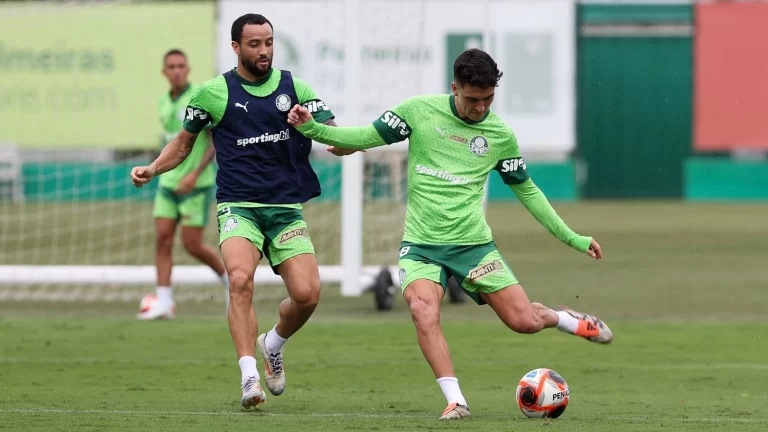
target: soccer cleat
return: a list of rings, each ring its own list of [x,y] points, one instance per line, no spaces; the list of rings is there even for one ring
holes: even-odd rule
[[[266,334],[262,334],[257,339],[257,345],[264,361],[265,371],[264,377],[267,388],[275,396],[282,394],[284,390],[286,381],[283,363],[283,356],[282,351],[278,353],[269,353],[265,345]]]
[[[137,314],[137,319],[141,320],[174,319],[176,311],[175,303],[173,302],[168,303],[160,301],[152,302],[148,309],[141,311]]]
[[[456,403],[450,403],[445,409],[439,419],[442,420],[456,420],[466,418],[472,416],[467,406]]]
[[[604,322],[595,316],[578,312],[566,307],[557,307],[556,311],[564,311],[579,320],[577,331],[574,334],[593,342],[604,344],[612,343],[611,342],[613,338],[612,332]]]
[[[243,383],[241,385],[243,393],[241,400],[241,405],[247,409],[252,407],[256,407],[267,401],[267,396],[261,387],[259,381],[259,377],[251,376]]]

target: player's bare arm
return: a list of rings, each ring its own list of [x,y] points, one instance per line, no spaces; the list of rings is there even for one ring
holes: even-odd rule
[[[194,134],[182,129],[176,137],[166,146],[163,149],[159,156],[148,166],[138,167],[134,167],[131,172],[131,177],[135,187],[141,187],[149,182],[153,177],[169,171],[175,168],[185,160],[192,150],[198,134]]]
[[[215,156],[215,148],[213,144],[212,134],[209,129],[205,133],[207,134],[209,145],[198,166],[180,181],[176,192],[180,194],[186,194],[192,192],[194,189],[198,179],[208,165],[211,163]]]

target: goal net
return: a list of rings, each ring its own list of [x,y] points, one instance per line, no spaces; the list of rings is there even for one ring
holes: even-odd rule
[[[157,181],[137,190],[129,180],[130,167],[150,162],[159,150],[160,125],[157,116],[157,100],[168,88],[160,72],[163,53],[174,47],[188,52],[192,82],[200,83],[237,65],[230,46],[230,24],[242,14],[254,12],[254,2],[222,0],[217,2],[50,2],[26,8],[0,3],[0,116],[0,300],[136,300],[155,286],[155,233],[152,210]],[[464,49],[487,45],[488,1],[477,1],[474,20],[452,20],[461,2],[453,0],[260,0],[256,11],[268,17],[275,27],[274,67],[290,70],[309,84],[335,113],[338,125],[364,126],[406,98],[418,94],[446,92],[450,87],[452,59]],[[323,187],[323,195],[303,206],[325,285],[340,285],[342,295],[360,295],[380,270],[389,268],[396,280],[397,253],[403,229],[407,179],[407,143],[401,143],[341,158],[328,154],[325,146],[316,144],[311,159]],[[186,254],[179,231],[173,249],[172,282],[177,300],[225,301],[215,273]],[[263,260],[256,273],[257,295],[282,295],[282,282]],[[42,35],[37,48],[24,27],[43,25],[60,35],[58,47]],[[203,241],[216,246],[218,235],[213,205]]]

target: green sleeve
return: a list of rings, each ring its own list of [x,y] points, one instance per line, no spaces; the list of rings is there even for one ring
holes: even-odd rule
[[[316,122],[322,123],[335,118],[335,116],[327,105],[319,98],[311,87],[305,82],[299,78],[293,77],[294,86],[298,99],[298,103],[305,107],[312,115]]]
[[[500,158],[494,168],[498,173],[506,185],[517,185],[526,182],[530,177],[525,162],[521,156],[517,141],[513,132],[509,130],[507,135],[508,139],[503,145],[498,157]]]
[[[331,145],[345,149],[362,150],[387,144],[385,140],[381,137],[373,125],[362,127],[334,127],[321,124],[313,119],[308,122],[296,128],[303,135],[320,143]]]
[[[572,231],[557,214],[539,188],[538,188],[530,178],[523,182],[518,184],[509,184],[510,188],[525,207],[534,217],[538,221],[551,233],[562,242],[582,252],[586,252],[589,248],[592,238],[579,235]]]
[[[409,138],[413,131],[411,126],[415,116],[413,112],[417,110],[418,101],[417,96],[406,100],[390,110],[386,111],[373,122],[373,125],[383,139],[388,144],[404,141],[405,139]]]
[[[228,92],[226,82],[222,74],[219,76],[202,84],[193,91],[187,109],[183,125],[184,129],[193,134],[198,134],[207,127],[215,126],[221,119],[225,111],[228,98]]]

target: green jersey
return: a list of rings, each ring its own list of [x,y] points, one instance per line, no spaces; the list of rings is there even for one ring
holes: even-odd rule
[[[409,139],[408,162],[408,196],[403,241],[418,244],[445,244],[474,245],[492,242],[492,233],[486,221],[482,204],[485,183],[490,172],[495,170],[529,210],[545,227],[562,241],[582,251],[587,251],[591,239],[576,234],[563,223],[530,178],[513,131],[494,113],[489,111],[484,118],[476,122],[459,118],[453,95],[430,95],[410,98],[374,120],[373,125],[363,128],[329,128],[311,121],[296,128],[303,134],[319,142],[349,149],[364,149]]]
[[[507,183],[521,183],[529,178],[514,133],[495,113],[489,112],[481,122],[469,122],[458,119],[452,94],[411,98],[383,114],[373,125],[387,144],[409,139],[408,170],[408,201],[403,241],[431,244],[482,244],[492,241],[491,230],[485,219],[482,203],[488,173],[497,168]]]
[[[228,99],[228,90],[226,80],[222,74],[201,85],[192,95],[188,105],[188,114],[184,121],[184,128],[191,133],[199,133],[207,126],[216,126],[226,111]],[[298,98],[298,103],[304,105],[312,114],[315,121],[322,123],[335,117],[325,104],[305,82],[293,76],[294,87]],[[244,89],[253,96],[260,97],[266,97],[274,93],[280,84],[281,75],[279,70],[272,69],[265,78],[257,82],[250,82],[237,75]]]
[[[176,99],[171,98],[170,91],[162,96],[159,102],[160,121],[163,128],[163,147],[172,141],[181,130],[186,114],[186,108],[193,94],[196,90],[196,86],[189,85]],[[176,190],[181,180],[199,166],[209,145],[208,134],[199,134],[190,155],[176,168],[160,175],[159,185],[167,189]],[[215,177],[215,169],[213,164],[209,164],[200,174],[195,187],[202,188],[213,186]]]

